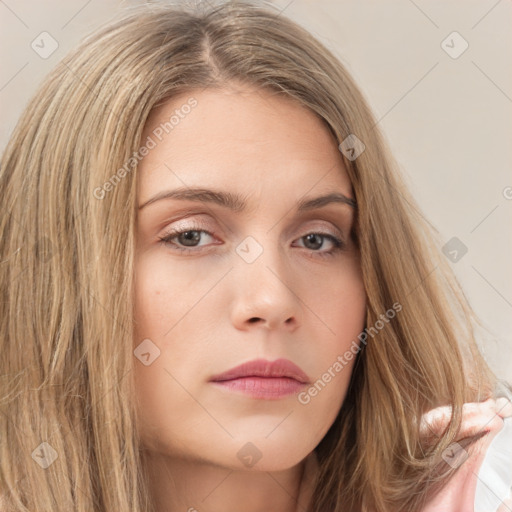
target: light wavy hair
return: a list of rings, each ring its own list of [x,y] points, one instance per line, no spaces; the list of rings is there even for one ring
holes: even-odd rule
[[[390,305],[398,301],[404,309],[358,354],[347,395],[336,420],[316,449],[320,467],[309,512],[371,511],[376,512],[418,511],[427,498],[456,472],[441,461],[441,453],[457,437],[463,403],[479,401],[498,395],[499,383],[479,353],[474,333],[478,322],[439,248],[439,234],[427,223],[401,181],[396,164],[361,92],[340,61],[308,32],[269,6],[246,2],[226,2],[209,8],[151,4],[135,8],[88,37],[51,72],[30,102],[15,129],[1,161],[0,190],[3,205],[0,220],[0,370],[2,382],[0,400],[0,476],[3,511],[147,512],[153,510],[142,454],[134,396],[133,313],[133,283],[137,168],[133,168],[102,200],[93,191],[108,181],[139,150],[146,121],[154,108],[182,92],[223,88],[232,83],[245,84],[291,98],[318,115],[340,143],[351,133],[363,141],[367,149],[354,161],[343,157],[357,202],[355,229],[367,298],[367,325],[374,325]],[[422,413],[440,405],[453,405],[452,420],[442,436],[426,440],[419,430]]]

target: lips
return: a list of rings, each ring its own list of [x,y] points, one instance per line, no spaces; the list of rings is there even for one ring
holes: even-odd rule
[[[310,381],[309,377],[298,366],[286,359],[278,359],[272,362],[262,359],[258,359],[240,365],[210,379],[211,384],[224,392],[236,394],[260,400],[279,400],[301,391]]]
[[[285,359],[278,359],[274,361],[269,361],[262,359],[259,359],[244,363],[227,371],[213,377],[210,380],[214,382],[221,382],[252,377],[275,379],[283,378],[292,379],[302,384],[309,383],[310,379],[301,368],[296,365],[289,360]]]

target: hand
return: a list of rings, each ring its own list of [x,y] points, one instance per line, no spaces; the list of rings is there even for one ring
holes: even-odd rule
[[[488,432],[496,428],[500,429],[504,418],[507,417],[512,417],[512,402],[506,398],[501,397],[496,400],[491,398],[483,402],[471,403],[467,403],[463,405],[461,427],[457,436],[456,440],[462,439],[473,436],[482,432]],[[420,427],[420,431],[424,436],[428,437],[432,435],[440,436],[446,428],[450,419],[452,408],[451,406],[442,406],[431,410],[423,415]]]

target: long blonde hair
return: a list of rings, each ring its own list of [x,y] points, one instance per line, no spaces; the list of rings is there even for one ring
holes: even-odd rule
[[[316,450],[320,466],[310,512],[342,511],[416,512],[435,486],[444,484],[454,471],[443,467],[440,454],[453,441],[460,425],[462,403],[493,397],[497,381],[479,353],[473,334],[475,319],[444,257],[438,254],[439,240],[400,181],[396,166],[361,92],[339,61],[305,30],[272,9],[245,2],[230,2],[196,9],[167,5],[146,4],[96,32],[59,63],[35,94],[16,127],[1,161],[0,186],[3,208],[0,224],[0,267],[2,290],[0,304],[1,438],[0,467],[2,510],[31,511],[153,511],[145,478],[134,403],[133,357],[133,261],[136,215],[136,166],[130,167],[102,199],[94,191],[109,181],[139,149],[144,125],[154,107],[183,92],[240,82],[290,97],[319,115],[340,143],[353,133],[367,146],[356,160],[343,157],[357,201],[356,233],[368,302],[367,325],[372,327],[392,304],[399,301],[403,310],[359,352],[347,396],[335,422]],[[452,404],[454,416],[445,434],[426,445],[419,432],[420,415],[434,406]]]

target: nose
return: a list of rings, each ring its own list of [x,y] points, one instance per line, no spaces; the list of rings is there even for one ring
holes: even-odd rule
[[[237,261],[231,277],[235,281],[231,317],[232,324],[239,330],[245,330],[253,328],[265,328],[269,330],[282,330],[289,332],[296,330],[300,324],[301,301],[290,285],[292,276],[277,248],[272,251],[267,247],[256,260],[251,263],[241,260]]]

